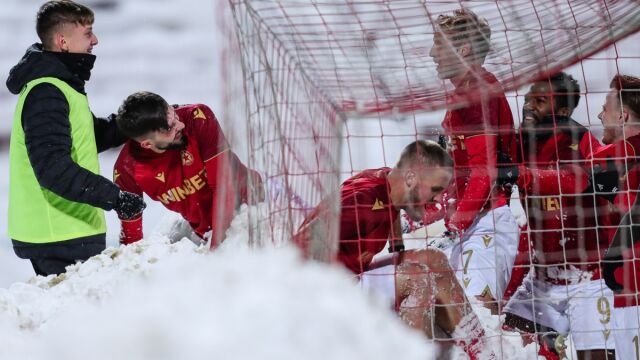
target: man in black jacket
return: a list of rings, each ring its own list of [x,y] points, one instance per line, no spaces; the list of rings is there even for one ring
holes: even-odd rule
[[[12,239],[15,253],[21,258],[30,259],[35,272],[40,275],[59,274],[65,271],[65,267],[100,253],[105,247],[106,227],[103,210],[115,209],[121,218],[130,218],[141,212],[145,205],[140,196],[122,191],[113,183],[100,175],[97,153],[121,144],[126,140],[117,130],[115,122],[95,117],[89,108],[85,87],[95,60],[90,51],[99,42],[91,30],[95,15],[89,8],[70,1],[49,1],[41,6],[37,15],[36,29],[42,44],[33,44],[17,65],[12,68],[6,85],[13,94],[19,94],[11,137],[10,152],[9,234]]]

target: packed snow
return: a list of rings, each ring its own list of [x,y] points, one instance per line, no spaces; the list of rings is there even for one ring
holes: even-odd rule
[[[112,247],[83,263],[69,267],[67,273],[57,276],[35,276],[24,283],[15,283],[6,289],[0,289],[0,333],[4,343],[0,348],[0,359],[115,359],[245,359],[258,357],[262,359],[436,359],[437,346],[429,342],[420,333],[405,326],[384,304],[364,295],[350,273],[340,267],[303,260],[297,250],[284,243],[257,249],[248,246],[249,216],[245,205],[228,230],[229,238],[215,252],[186,240],[171,244],[166,236],[156,235],[129,246]],[[516,333],[506,334],[500,330],[500,319],[482,308],[475,308],[493,339],[493,351],[504,351],[505,359],[535,356],[536,347],[532,344],[523,349],[521,340]],[[263,203],[257,211],[267,211]]]
[[[420,334],[407,328],[390,312],[364,297],[349,274],[340,268],[312,262],[304,262],[297,251],[286,246],[253,250],[248,247],[247,208],[232,223],[231,234],[235,234],[214,252],[185,240],[170,245],[166,237],[156,236],[129,246],[112,247],[82,264],[70,267],[67,273],[59,276],[34,277],[25,283],[17,283],[6,289],[0,289],[0,332],[5,345],[0,347],[0,359],[247,359],[251,358],[272,359],[384,359],[394,357],[405,359],[434,359],[435,347],[427,343]]]
[[[35,277],[28,261],[15,257],[7,233],[8,153],[0,148],[0,346],[0,359],[251,359],[434,359],[438,348],[402,323],[393,313],[361,292],[351,275],[339,267],[303,261],[297,251],[284,244],[258,249],[247,247],[248,221],[245,208],[234,221],[227,241],[214,253],[185,240],[171,245],[163,232],[177,218],[156,202],[149,201],[144,215],[146,240],[127,247],[117,245],[119,223],[114,213],[108,213],[108,250],[58,277]],[[96,10],[95,29],[100,41],[94,52],[98,58],[88,89],[92,110],[102,117],[116,110],[123,99],[135,90],[156,91],[173,103],[206,103],[215,110],[221,107],[223,89],[220,80],[219,36],[216,28],[217,2],[208,0],[112,0],[87,0]],[[351,152],[343,145],[343,177],[363,168],[392,166],[404,145],[415,138],[417,116],[398,119],[350,120],[346,126],[353,137],[351,148],[368,150]],[[595,116],[603,101],[608,82],[616,69],[633,73],[637,63],[637,35],[566,70],[578,78],[583,89],[589,90],[575,115],[582,123],[597,124]],[[34,28],[35,11],[43,1],[4,0],[0,20],[0,76],[3,80],[28,46],[36,40]],[[507,359],[536,359],[535,344],[524,347],[518,334],[501,331],[501,318],[476,307],[493,345]],[[0,87],[0,137],[8,135],[16,98]],[[423,247],[426,237],[439,234],[440,224],[412,235],[411,247]],[[507,94],[517,123],[525,88]],[[102,174],[109,177],[117,152],[101,154]],[[425,124],[437,124],[442,118],[442,112],[423,115]],[[244,147],[234,137],[230,141],[237,151]],[[233,119],[221,119],[226,131],[233,123]],[[619,61],[602,61],[612,58],[619,54]]]

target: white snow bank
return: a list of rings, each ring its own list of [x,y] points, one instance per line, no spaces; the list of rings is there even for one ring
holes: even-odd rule
[[[247,213],[245,209],[232,223],[232,237],[215,253],[186,241],[170,245],[165,238],[157,236],[126,247],[112,248],[80,265],[74,266],[62,277],[34,277],[27,283],[16,283],[8,289],[0,289],[0,359],[94,359],[297,359],[430,359],[435,357],[435,346],[426,342],[420,334],[407,328],[392,313],[368,300],[340,268],[302,261],[297,251],[288,247],[253,250],[243,245],[247,238]]]

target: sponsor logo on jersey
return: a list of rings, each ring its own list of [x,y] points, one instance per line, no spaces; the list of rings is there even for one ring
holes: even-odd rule
[[[384,203],[380,200],[376,198],[376,199],[374,203],[372,208],[370,209],[373,211],[384,209]]]
[[[155,175],[155,179],[156,179],[164,183],[165,183],[165,176],[164,172],[161,172]]]
[[[538,199],[534,199],[534,203],[538,203],[540,208],[544,211],[557,211],[561,209],[560,200],[559,198],[555,197],[545,197],[547,198]]]
[[[168,205],[172,202],[177,202],[181,201],[185,199],[190,195],[195,193],[199,190],[203,188],[207,183],[204,173],[204,169],[198,173],[189,178],[183,180],[182,185],[174,187],[166,191],[158,197],[158,201],[162,202],[163,204]]]
[[[206,117],[204,113],[200,108],[197,108],[193,110],[193,119],[206,119]]]
[[[193,164],[194,158],[192,154],[186,150],[183,150],[181,153],[182,164],[185,166],[188,166]]]

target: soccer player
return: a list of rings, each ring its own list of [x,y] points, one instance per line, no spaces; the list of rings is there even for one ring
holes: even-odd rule
[[[455,88],[451,99],[461,98],[467,105],[463,107],[449,110],[442,124],[448,143],[448,148],[454,162],[454,171],[452,184],[445,193],[444,208],[445,225],[452,234],[456,234],[459,239],[451,250],[450,262],[468,297],[478,298],[495,308],[504,291],[510,276],[518,244],[519,229],[509,208],[510,190],[495,186],[496,166],[499,152],[514,160],[516,154],[514,125],[512,115],[501,85],[494,76],[482,67],[490,48],[491,29],[486,21],[467,9],[458,9],[451,15],[440,15],[437,20],[434,44],[430,54],[437,65],[438,76],[451,82]],[[436,218],[430,213],[425,219],[426,224]]]
[[[639,224],[640,204],[636,194],[640,186],[640,164],[637,157],[640,150],[640,78],[624,75],[617,75],[612,79],[603,109],[599,116],[604,128],[603,142],[608,145],[597,150],[593,155],[593,159],[603,164],[608,160],[614,160],[621,175],[621,191],[616,194],[613,202],[620,213],[625,215],[602,263],[604,280],[614,292],[613,329],[617,359],[640,359],[639,341],[640,335],[640,303],[639,299],[640,283],[640,237]]]
[[[151,199],[159,201],[170,210],[180,213],[200,238],[211,241],[212,248],[221,242],[230,223],[235,209],[242,203],[249,201],[250,184],[256,189],[261,186],[261,178],[256,172],[244,166],[230,148],[214,114],[207,106],[198,104],[172,107],[161,96],[148,92],[138,92],[127,97],[120,108],[116,119],[119,129],[131,139],[123,147],[114,167],[114,181],[122,190],[138,194],[146,193]],[[122,229],[119,242],[127,245],[143,238],[142,224],[142,214],[132,219],[121,219]],[[261,192],[257,191],[256,198],[261,201]],[[206,234],[211,231],[210,239]]]
[[[338,261],[360,277],[362,288],[386,299],[407,323],[423,332],[429,337],[434,337],[434,323],[455,339],[472,357],[478,354],[483,340],[478,340],[485,332],[474,313],[470,310],[468,302],[449,265],[446,256],[438,249],[427,249],[395,252],[391,257],[373,261],[374,256],[384,249],[387,242],[402,239],[398,220],[401,209],[415,220],[420,220],[424,215],[426,207],[441,199],[441,194],[448,185],[452,177],[451,158],[437,143],[429,141],[417,141],[404,148],[396,167],[365,170],[345,181],[340,190],[341,208],[339,223],[339,242]],[[323,235],[329,227],[328,220],[332,212],[328,202],[323,202],[306,218],[295,237],[297,242],[306,250],[313,245],[314,237],[320,236],[322,241],[326,241]]]
[[[531,250],[533,267],[505,308],[505,325],[526,332],[544,334],[550,332],[557,332],[566,337],[570,330],[579,359],[604,359],[614,346],[609,334],[611,326],[608,317],[604,318],[613,300],[613,294],[606,287],[600,276],[599,263],[603,251],[608,243],[609,235],[606,228],[597,229],[598,206],[608,206],[606,199],[594,198],[593,191],[585,190],[588,179],[582,178],[574,183],[575,191],[568,193],[556,171],[563,166],[587,166],[585,159],[593,149],[601,146],[583,125],[570,118],[580,99],[580,89],[576,80],[568,74],[561,72],[533,84],[525,97],[521,127],[521,156],[529,174],[534,173],[533,177],[550,169],[552,174],[543,179],[531,179],[531,175],[518,183],[523,195],[528,221],[528,234]]]

